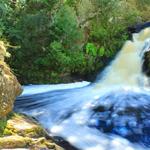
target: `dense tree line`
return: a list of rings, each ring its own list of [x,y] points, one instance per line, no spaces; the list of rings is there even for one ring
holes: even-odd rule
[[[88,78],[89,75],[94,74],[104,67],[107,62],[113,57],[120,48],[124,41],[128,38],[127,27],[137,23],[146,21],[150,18],[147,14],[150,9],[150,0],[0,0],[0,35],[2,40],[5,41],[8,46],[11,57],[8,61],[13,70],[22,84],[33,83],[48,83],[69,82],[81,78],[83,79]]]

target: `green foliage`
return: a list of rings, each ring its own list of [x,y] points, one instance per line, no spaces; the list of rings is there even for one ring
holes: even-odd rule
[[[9,41],[9,43],[15,47],[10,47],[9,50],[12,56],[9,62],[15,73],[22,84],[35,83],[50,83],[68,82],[73,81],[72,78],[74,75],[82,77],[88,76],[88,75],[98,71],[105,65],[108,60],[112,58],[121,47],[125,40],[128,39],[126,28],[138,22],[139,18],[143,17],[145,21],[148,15],[145,10],[150,10],[149,9],[149,0],[95,0],[88,0],[88,6],[86,12],[88,12],[87,16],[81,15],[79,14],[87,14],[81,12],[83,5],[86,5],[87,0],[66,0],[62,1],[56,0],[16,0],[18,1],[0,0],[0,37]],[[88,9],[90,4],[92,9]],[[141,10],[143,5],[145,9]],[[131,5],[132,1],[135,5]]]
[[[140,5],[145,5],[143,6],[147,5],[150,5],[150,1],[148,0],[136,0],[139,2],[136,2]]]
[[[86,50],[88,53],[93,55],[97,58],[95,62],[97,65],[100,61],[100,66],[101,64],[105,65],[107,60],[107,59],[111,59],[121,47],[123,45],[124,41],[128,39],[127,31],[126,33],[125,31],[129,25],[130,26],[135,23],[137,19],[138,14],[135,10],[128,9],[128,13],[126,10],[127,9],[127,5],[124,1],[118,0],[91,0],[91,4],[92,3],[96,12],[97,9],[97,14],[94,16],[96,17],[91,20],[90,27],[89,25],[90,31],[89,40],[91,44],[87,43]],[[101,66],[97,67],[98,68]]]
[[[86,48],[86,53],[95,57],[99,57],[98,56],[100,57],[104,56],[105,52],[105,48],[103,46],[99,48],[98,48],[93,44],[95,43],[87,43]]]
[[[86,53],[95,57],[101,57],[105,55],[105,48],[103,46],[99,48],[98,48],[92,43],[87,43],[86,48]]]
[[[7,120],[4,118],[0,118],[0,136],[2,136],[7,123]]]
[[[74,6],[80,3],[82,0],[64,0],[64,2],[70,6]]]
[[[99,48],[98,51],[98,55],[102,57],[103,55],[104,57],[105,52],[105,48],[103,46]]]
[[[16,25],[13,27],[11,27],[11,31],[9,33],[9,37],[14,45],[19,45],[22,47],[11,51],[12,55],[10,62],[12,67],[18,76],[19,80],[23,83],[45,83],[52,82],[56,83],[66,79],[65,75],[70,76],[74,73],[78,72],[81,74],[85,71],[84,68],[86,69],[85,64],[85,56],[82,50],[83,43],[82,42],[84,37],[83,32],[78,26],[77,18],[73,8],[65,4],[61,4],[56,7],[58,7],[56,11],[48,7],[51,2],[47,1],[35,1],[29,1],[24,9],[21,9],[20,12],[21,14],[17,20],[17,21],[12,22]]]
[[[80,41],[83,37],[82,33],[83,34],[81,29],[79,29],[78,25],[77,18],[73,9],[67,5],[63,5],[58,11],[53,18],[53,32],[57,35],[56,40],[62,41],[61,42],[65,47],[66,48],[70,50],[77,50],[81,48]]]
[[[87,43],[86,48],[86,53],[88,54],[92,54],[90,55],[96,56],[97,54],[97,50],[96,46],[92,43]]]

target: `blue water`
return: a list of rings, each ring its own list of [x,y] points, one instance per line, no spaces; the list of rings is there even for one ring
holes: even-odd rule
[[[52,90],[41,93],[29,93],[21,96],[16,100],[15,107],[15,111],[27,114],[34,117],[48,130],[51,135],[55,136],[59,136],[63,138],[71,144],[79,149],[84,150],[88,150],[88,146],[92,148],[89,150],[119,150],[128,147],[128,149],[123,150],[146,150],[150,148],[150,92],[144,91],[140,89],[136,90],[130,89],[126,90],[126,88],[109,90],[106,92],[101,91],[99,92],[92,92],[93,85],[82,86],[84,87],[70,89]],[[36,90],[35,85],[31,86],[26,86],[25,89],[32,88]],[[115,143],[119,138],[119,145]],[[124,141],[124,139],[125,139],[131,142]],[[44,87],[42,85],[38,87]]]
[[[92,114],[89,121],[88,125],[92,128],[96,128],[97,129],[101,132],[103,132],[107,134],[115,134],[125,138],[134,143],[137,143],[145,146],[146,147],[150,147],[150,95],[145,93],[138,93],[130,91],[125,92],[123,91],[117,91],[119,92],[114,92],[107,94],[99,99],[99,100],[95,102],[95,106],[92,110]]]

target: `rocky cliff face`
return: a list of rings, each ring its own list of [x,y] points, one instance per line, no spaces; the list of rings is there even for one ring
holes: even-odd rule
[[[4,59],[9,54],[6,51],[6,49],[4,44],[1,40],[0,43],[0,118],[4,117],[12,110],[15,98],[22,92],[21,86],[14,75],[13,74],[10,69],[5,62]]]

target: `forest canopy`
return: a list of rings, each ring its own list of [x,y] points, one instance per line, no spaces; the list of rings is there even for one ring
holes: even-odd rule
[[[121,47],[125,40],[129,38],[130,34],[127,28],[143,22],[149,21],[150,1],[148,0],[0,0],[0,34],[1,40],[5,41],[11,54],[11,58],[8,59],[8,62],[22,84],[35,83],[57,83],[74,81],[84,79],[88,80],[89,79],[105,66]]]

